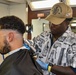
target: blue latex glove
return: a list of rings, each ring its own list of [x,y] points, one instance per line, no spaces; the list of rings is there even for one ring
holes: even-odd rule
[[[30,49],[30,48],[25,42],[24,45],[29,51]]]
[[[38,59],[36,60],[43,70],[48,70],[48,64],[43,62],[44,61],[42,61]]]

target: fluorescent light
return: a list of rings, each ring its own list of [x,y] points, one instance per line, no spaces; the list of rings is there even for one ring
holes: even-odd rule
[[[45,0],[43,1],[38,1],[30,2],[30,6],[32,10],[36,10],[45,9],[50,9],[54,4],[59,2],[59,0]]]
[[[76,0],[69,0],[70,5],[76,5]]]
[[[72,23],[71,25],[72,27],[76,26],[76,23]]]
[[[76,23],[76,20],[73,20],[71,21]]]
[[[75,7],[76,5],[76,0],[67,0],[64,2],[72,7]]]

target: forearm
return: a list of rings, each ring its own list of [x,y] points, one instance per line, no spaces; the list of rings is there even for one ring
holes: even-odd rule
[[[48,72],[51,72],[56,74],[57,75],[76,75],[76,73],[70,68],[72,67],[69,67],[57,66],[50,63],[49,64],[45,63],[38,59],[35,61],[37,61],[43,70],[48,70]]]
[[[74,73],[72,69],[70,67],[66,67],[58,66],[54,65],[53,67],[52,65],[51,72],[56,74],[59,75],[76,75],[76,73]]]

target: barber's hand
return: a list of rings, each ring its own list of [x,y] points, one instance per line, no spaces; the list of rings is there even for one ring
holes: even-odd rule
[[[42,61],[38,59],[36,60],[43,70],[48,70],[48,64],[43,62],[44,61]]]

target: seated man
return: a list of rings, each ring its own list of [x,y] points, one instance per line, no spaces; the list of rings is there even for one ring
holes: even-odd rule
[[[28,49],[25,45],[24,47],[23,36],[23,35],[25,31],[25,27],[23,21],[17,17],[15,16],[6,16],[1,18],[0,19],[0,53],[5,56],[7,54],[9,55],[6,57],[4,57],[4,60],[0,66],[0,75],[43,75],[39,65],[38,66],[37,62],[35,62],[33,58],[33,53],[34,53],[31,48],[29,51]]]

